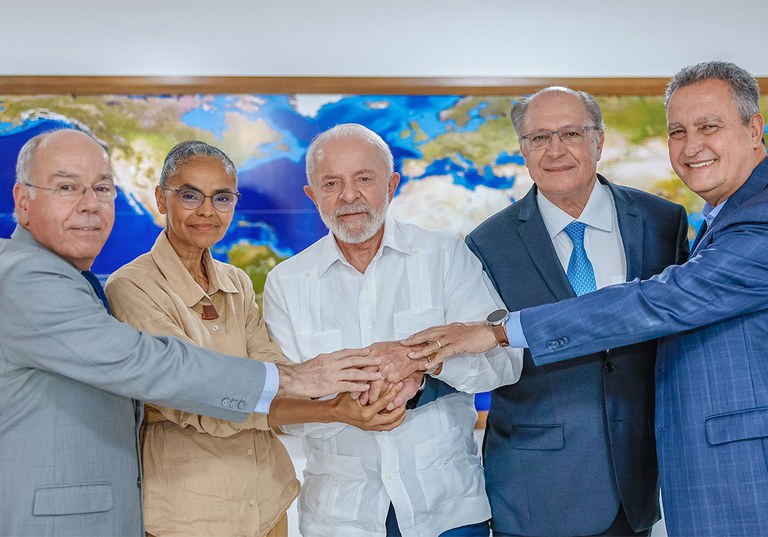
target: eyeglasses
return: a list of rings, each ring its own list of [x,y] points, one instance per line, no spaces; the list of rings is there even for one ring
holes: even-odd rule
[[[81,199],[89,189],[93,191],[97,200],[103,202],[108,202],[114,200],[117,196],[117,190],[114,184],[110,182],[100,183],[91,186],[87,186],[79,183],[67,182],[60,183],[52,187],[45,187],[26,182],[23,185],[30,187],[50,191],[55,195],[61,198],[69,201],[73,201]]]
[[[578,145],[583,143],[587,132],[591,130],[600,130],[599,126],[567,126],[557,130],[543,130],[530,133],[521,137],[521,140],[528,143],[530,149],[535,150],[539,150],[548,147],[551,142],[554,135],[556,135],[564,145]]]
[[[240,192],[221,192],[208,196],[197,190],[188,188],[177,189],[165,187],[160,187],[164,190],[174,192],[182,206],[187,209],[195,209],[201,206],[206,198],[210,198],[212,202],[213,207],[220,212],[228,212],[234,209],[240,195]]]

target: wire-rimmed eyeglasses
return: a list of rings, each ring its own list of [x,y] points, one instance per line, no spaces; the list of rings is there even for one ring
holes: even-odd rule
[[[174,192],[178,198],[179,202],[184,208],[192,210],[201,206],[206,198],[210,198],[214,208],[220,212],[229,212],[234,208],[240,196],[239,192],[224,191],[208,196],[197,190],[190,188],[181,188],[177,189],[166,187],[161,187],[162,190]]]
[[[111,182],[103,182],[88,186],[83,184],[71,182],[64,182],[57,184],[52,187],[47,187],[33,184],[28,182],[23,182],[24,186],[50,191],[55,195],[65,200],[72,201],[81,199],[89,189],[93,191],[97,201],[106,202],[114,200],[117,196],[117,187]]]
[[[581,125],[579,126],[568,126],[555,130],[544,130],[532,132],[521,137],[522,141],[528,144],[529,148],[533,150],[539,150],[548,147],[551,142],[555,134],[564,145],[578,145],[583,143],[586,137],[586,133],[591,130],[600,130],[600,127],[591,125]]]

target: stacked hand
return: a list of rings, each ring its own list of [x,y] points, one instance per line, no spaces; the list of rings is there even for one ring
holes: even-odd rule
[[[474,323],[452,323],[448,325],[432,327],[414,334],[401,343],[410,348],[408,356],[415,361],[420,361],[430,357],[429,368],[442,363],[445,359],[458,354],[467,353],[483,353],[495,348],[498,344],[492,329],[484,322]]]
[[[427,359],[416,360],[409,358],[408,353],[413,351],[413,347],[405,347],[398,341],[374,343],[367,348],[370,352],[369,356],[380,357],[381,363],[378,368],[382,376],[381,380],[371,381],[369,390],[360,394],[361,404],[371,404],[376,402],[384,391],[394,384],[402,382],[403,386],[398,395],[392,402],[387,405],[386,409],[390,411],[397,407],[402,406],[417,393],[422,383],[424,371],[429,363]]]
[[[345,349],[327,354],[321,354],[314,358],[301,363],[289,364],[276,364],[279,372],[279,385],[278,396],[318,397],[343,392],[363,392],[369,389],[368,383],[379,380],[382,376],[375,366],[381,364],[381,358],[373,354],[367,349]]]

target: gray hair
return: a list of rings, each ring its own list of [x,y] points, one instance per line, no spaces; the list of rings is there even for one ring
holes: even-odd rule
[[[390,174],[394,172],[394,161],[392,153],[386,142],[376,133],[362,125],[353,123],[346,123],[337,125],[319,134],[314,138],[309,147],[306,154],[306,168],[307,182],[310,184],[316,168],[319,162],[323,157],[322,145],[343,139],[350,138],[366,142],[374,146]]]
[[[236,167],[230,158],[221,150],[213,146],[202,141],[194,140],[189,140],[181,142],[172,148],[167,155],[164,161],[160,176],[159,183],[160,187],[165,187],[169,181],[187,161],[199,157],[210,157],[219,160],[227,173],[234,178],[237,185],[237,171]]]
[[[534,99],[543,94],[556,91],[566,93],[580,98],[584,105],[590,119],[601,131],[605,129],[602,116],[602,112],[599,105],[593,96],[583,91],[574,90],[565,86],[549,86],[539,90],[532,94],[525,96],[513,103],[510,114],[514,129],[519,139],[524,135],[523,130],[526,112],[528,107]]]
[[[732,63],[723,61],[709,61],[691,65],[683,68],[674,75],[668,84],[665,93],[665,107],[668,111],[670,98],[676,89],[711,80],[720,80],[728,84],[732,98],[738,109],[743,124],[747,125],[752,117],[759,112],[759,87],[757,82],[751,74],[744,69]]]
[[[77,132],[81,132],[97,143],[106,151],[105,144],[94,136],[89,132],[78,129],[64,129],[53,129],[42,132],[27,140],[20,150],[17,158],[15,172],[15,183],[23,185],[31,184],[31,168],[35,153],[39,146],[43,144],[50,136],[60,131],[67,130],[72,130]],[[37,191],[33,188],[28,190],[30,199],[34,199]],[[14,221],[18,222],[16,210],[14,209],[12,216]]]

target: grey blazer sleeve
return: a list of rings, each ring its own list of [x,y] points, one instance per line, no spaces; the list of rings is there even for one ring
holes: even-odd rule
[[[0,333],[2,337],[2,352],[10,364],[52,372],[114,394],[149,401],[191,412],[239,422],[252,412],[264,386],[265,366],[261,362],[236,358],[199,348],[170,337],[154,337],[141,333],[108,315],[81,274],[60,258],[36,248],[22,248],[4,255],[14,257],[3,264],[7,269],[0,284],[0,295],[4,300],[0,313]]]

